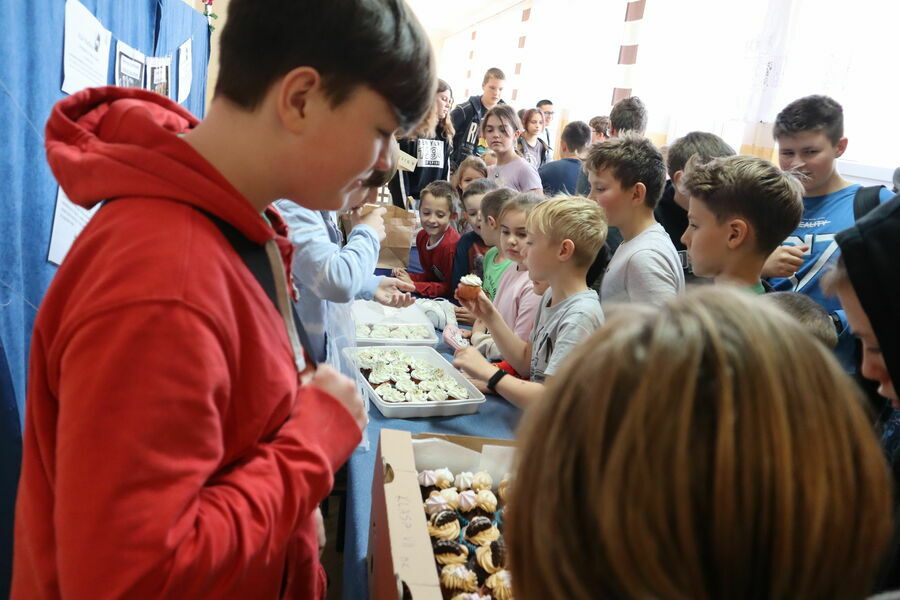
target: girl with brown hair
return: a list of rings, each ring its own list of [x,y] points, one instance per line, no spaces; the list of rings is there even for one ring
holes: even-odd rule
[[[859,392],[827,349],[776,308],[741,291],[708,287],[677,297],[658,309],[622,307],[573,357],[548,385],[546,399],[529,412],[521,432],[521,461],[506,520],[515,598],[748,600],[753,599],[859,599],[869,592],[891,530],[890,481]]]
[[[389,185],[394,205],[404,207],[407,196],[419,200],[421,192],[427,185],[436,180],[448,180],[450,172],[450,155],[452,151],[452,142],[455,131],[449,116],[453,100],[451,88],[445,80],[438,79],[435,101],[429,113],[409,137],[398,141],[401,150],[417,159],[416,169],[412,172],[400,171],[392,180]]]

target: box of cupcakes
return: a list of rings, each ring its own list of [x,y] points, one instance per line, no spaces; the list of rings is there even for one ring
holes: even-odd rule
[[[446,600],[505,600],[513,598],[504,534],[504,518],[515,448],[512,440],[429,434],[412,435],[408,432],[385,429],[381,433],[373,483],[368,562],[370,597],[379,599]]]

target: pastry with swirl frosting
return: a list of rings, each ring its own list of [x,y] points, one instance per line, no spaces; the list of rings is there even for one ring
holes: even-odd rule
[[[488,544],[498,539],[500,535],[499,531],[487,517],[474,517],[465,528],[463,535],[466,542],[475,548]]]
[[[456,475],[454,482],[454,486],[461,492],[466,490],[471,489],[474,476],[472,472],[465,471],[460,473]]]
[[[477,492],[484,490],[491,491],[493,484],[493,479],[489,473],[483,471],[475,474],[472,481],[471,488],[472,489]]]
[[[469,512],[468,517],[470,520],[475,517],[480,516],[486,517],[492,521],[494,520],[497,509],[497,497],[489,490],[482,490],[477,492],[476,497],[475,507]]]
[[[488,578],[486,582],[486,585],[495,600],[512,600],[513,596],[510,572],[504,568]]]
[[[433,545],[433,550],[436,562],[443,566],[451,564],[460,564],[465,565],[469,557],[469,551],[467,547],[454,540],[437,539]]]
[[[474,572],[464,565],[456,564],[450,564],[443,567],[441,571],[440,580],[441,587],[453,595],[462,592],[475,592],[478,588],[477,579]]]
[[[427,499],[433,491],[437,491],[437,478],[434,470],[424,470],[418,473],[417,477],[423,500]]]
[[[443,468],[435,470],[436,484],[437,488],[442,489],[446,489],[451,487],[454,479],[452,472],[446,468]]]
[[[456,513],[452,511],[446,510],[433,515],[429,522],[428,529],[430,536],[438,539],[453,540],[459,539],[460,531],[460,525]]]

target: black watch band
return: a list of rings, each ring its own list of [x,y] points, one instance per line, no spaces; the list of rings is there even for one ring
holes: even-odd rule
[[[497,394],[495,387],[499,382],[502,378],[508,374],[504,369],[498,369],[496,373],[489,379],[486,386],[489,391],[493,394]]]

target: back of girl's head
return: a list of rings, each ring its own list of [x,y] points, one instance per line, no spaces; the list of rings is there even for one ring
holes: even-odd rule
[[[510,135],[514,135],[516,131],[520,131],[523,129],[521,121],[515,110],[509,104],[497,104],[485,114],[481,122],[482,132],[487,125],[489,119],[493,117],[499,119],[501,126],[510,129]]]
[[[514,590],[517,598],[700,598],[712,600],[865,598],[892,530],[890,484],[886,466],[858,392],[827,349],[774,306],[737,290],[710,286],[677,297],[658,309],[625,306],[573,354],[547,386],[545,401],[527,414],[520,432],[521,457],[507,522]]]
[[[512,212],[524,212],[527,216],[535,206],[545,198],[542,195],[531,192],[525,192],[517,194],[504,203],[498,215],[498,221],[502,221],[505,214]]]
[[[483,218],[491,217],[498,221],[501,212],[507,202],[519,194],[510,188],[501,188],[488,193],[483,197],[480,210]]]

